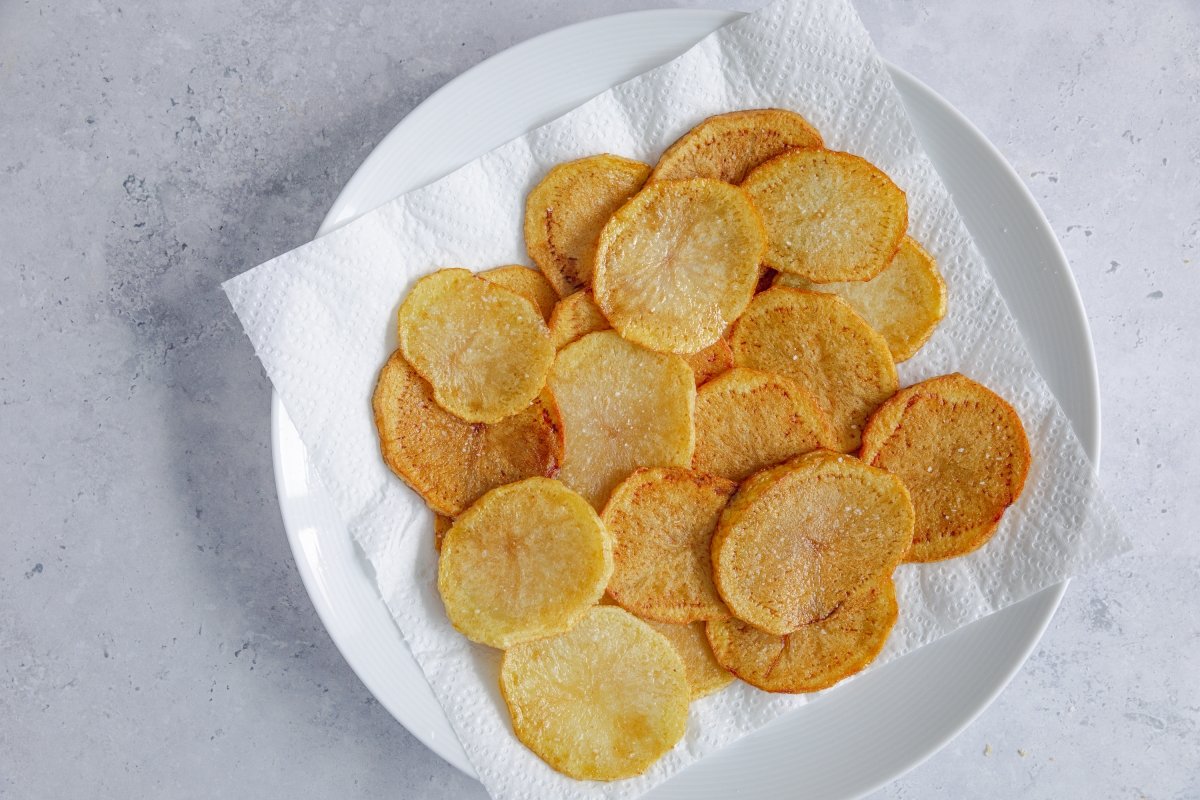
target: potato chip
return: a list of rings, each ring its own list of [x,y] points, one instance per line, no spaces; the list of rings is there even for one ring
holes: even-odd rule
[[[639,467],[689,466],[694,446],[693,414],[695,394],[694,374],[680,356],[653,352],[625,340],[612,330],[589,334],[560,351],[548,379],[545,400],[556,412],[564,433],[564,457],[558,478],[601,509],[613,488]]]
[[[795,150],[770,160],[754,170],[742,184],[762,216],[769,240],[763,260],[770,267],[818,282],[869,280],[884,270],[896,252],[907,226],[907,204],[905,194],[881,171],[859,156],[828,150]]]
[[[814,692],[827,688],[860,671],[874,660],[881,650],[897,619],[898,611],[892,578],[884,575],[862,587],[827,617],[782,636],[765,633],[746,623],[733,619],[708,623],[705,630],[716,661],[742,680],[764,691],[790,693]]]
[[[444,515],[434,512],[434,521],[435,549],[440,552],[445,534],[453,524],[453,519]]]
[[[591,284],[597,240],[601,230],[612,214],[641,188],[649,174],[650,166],[614,155],[595,155],[553,167],[527,198],[524,225],[524,236],[529,256],[561,296],[565,297]]]
[[[791,149],[821,147],[823,143],[818,131],[800,115],[790,111],[770,108],[739,111],[709,117],[680,138],[664,152],[650,177],[651,181],[702,177],[716,179],[735,184],[741,183],[750,171],[764,162]]]
[[[695,377],[696,387],[700,386],[714,377],[728,371],[733,365],[733,355],[729,344],[723,339],[718,339],[714,344],[696,353],[684,355],[684,359],[692,370]]]
[[[560,296],[539,270],[519,265],[510,265],[495,268],[478,273],[479,277],[508,289],[526,298],[536,306],[543,318],[547,323]]]
[[[610,324],[595,304],[590,291],[583,290],[563,298],[556,304],[549,322],[550,335],[555,348],[559,350],[589,333],[611,329]]]
[[[835,439],[830,421],[812,396],[791,380],[780,375],[739,367],[728,371],[699,388],[697,394],[695,412],[696,442],[692,465],[693,469],[740,482],[755,472],[819,448],[833,448]]]
[[[756,296],[743,316],[738,320],[730,340],[736,365],[787,376],[811,393],[832,422],[838,450],[851,451],[859,447],[862,428],[870,414],[898,389],[896,369],[885,340],[836,295],[776,287]]]
[[[693,353],[712,345],[747,306],[756,285],[765,241],[762,225],[746,194],[736,187],[709,178],[680,181],[660,181],[647,186],[612,216],[600,235],[593,277],[595,301],[615,329],[624,337],[649,348],[668,352]]]
[[[734,616],[768,633],[782,635],[828,616],[863,584],[894,571],[913,541],[913,507],[904,485],[896,476],[868,465],[851,456],[820,450],[758,473],[743,483],[723,514],[713,540],[714,578],[721,596]]]
[[[863,437],[862,458],[869,463],[892,472],[904,482],[912,496],[916,514],[916,527],[908,561],[934,561],[962,555],[978,548],[991,539],[1006,508],[1015,502],[1022,492],[1031,459],[1028,441],[1019,415],[1004,399],[975,381],[957,373],[928,380],[902,390],[880,407],[868,424]]]
[[[652,628],[660,633],[673,645],[683,663],[692,701],[713,693],[729,685],[735,677],[717,662],[707,638],[703,621],[684,625],[652,621],[648,621]]]
[[[554,349],[541,313],[524,297],[461,269],[442,269],[418,280],[398,310],[399,344],[406,360],[432,386],[435,398],[440,406],[469,422],[495,423],[528,407],[541,390],[554,357]]]
[[[558,481],[546,478],[531,478],[493,489],[460,515],[445,535],[438,564],[438,587],[451,623],[469,639],[498,648],[507,648],[521,642],[563,632],[577,623],[602,596],[613,569],[612,540],[589,503]]]
[[[888,267],[871,280],[814,284],[795,274],[779,273],[775,285],[836,294],[844,300],[884,337],[896,363],[912,357],[929,338],[946,312],[946,286],[932,257],[912,239],[906,236]]]
[[[577,625],[567,633],[514,646],[501,658],[500,689],[509,709],[516,737],[555,770],[579,780],[615,780],[639,775],[675,746],[685,733],[690,691],[681,659],[669,641],[644,622],[618,607],[604,606],[592,608]]]
[[[438,513],[455,516],[491,488],[532,476],[554,476],[562,457],[562,434],[548,410],[539,399],[519,413],[491,425],[469,423],[448,412],[435,402],[431,388],[396,350],[382,368],[373,397],[373,409],[383,457],[389,468],[415,491]]]
[[[728,617],[728,612],[717,593],[712,578],[711,546],[713,533],[725,505],[738,486],[731,481],[681,468],[638,469],[615,488],[601,515],[614,541],[614,568],[607,593],[623,607],[646,619],[683,624],[695,621]]]

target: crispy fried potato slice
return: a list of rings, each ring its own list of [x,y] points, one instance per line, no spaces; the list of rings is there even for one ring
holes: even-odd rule
[[[902,390],[879,408],[869,423],[863,436],[862,457],[866,462],[896,474],[910,491],[916,513],[916,529],[907,561],[935,561],[969,553],[986,543],[995,531],[1005,510],[1020,497],[1032,458],[1022,421],[1010,404],[986,387],[958,373],[928,380]]]
[[[832,422],[838,450],[851,451],[859,446],[862,428],[870,414],[898,389],[896,369],[885,340],[843,301],[834,295],[777,287],[757,295],[735,326],[731,341],[736,365],[787,376],[811,393]]]
[[[562,434],[548,410],[539,399],[517,414],[490,425],[468,423],[437,405],[430,386],[405,360],[399,350],[394,352],[381,370],[373,398],[374,415],[384,460],[391,470],[423,498],[436,513],[455,516],[484,493],[497,486],[533,476],[554,476],[562,457]]]
[[[907,228],[907,204],[905,194],[882,171],[856,155],[828,150],[795,150],[773,159],[756,168],[742,184],[762,216],[769,242],[763,261],[779,271],[794,273],[816,282],[861,281],[875,277],[890,263]]]
[[[836,442],[830,421],[813,396],[788,378],[738,366],[698,388],[695,412],[696,442],[692,465],[693,469],[739,482],[758,471],[819,448],[833,449]]]
[[[471,640],[499,648],[566,631],[579,621],[603,594],[613,569],[612,540],[597,514],[585,500],[558,481],[546,478],[530,478],[491,490],[458,517],[444,537],[438,565],[438,588],[452,625]]]
[[[478,273],[479,277],[508,289],[524,297],[534,304],[545,321],[549,322],[554,307],[559,300],[559,296],[554,288],[539,270],[519,265],[511,265],[495,268]]]
[[[828,616],[863,584],[894,571],[912,543],[914,511],[905,486],[897,477],[850,456],[819,450],[754,475],[743,484],[725,510],[713,539],[714,578],[721,596],[734,616],[768,633],[782,635]]]
[[[694,373],[696,386],[698,387],[733,367],[733,357],[732,350],[727,342],[723,339],[718,339],[714,344],[696,353],[685,355],[684,359]]]
[[[434,512],[434,519],[435,549],[440,552],[445,534],[453,524],[453,519],[447,516]]]
[[[694,621],[725,618],[729,613],[713,585],[711,555],[712,536],[723,509],[737,487],[734,481],[681,468],[637,469],[615,488],[601,515],[614,541],[614,568],[607,593],[623,607],[646,619],[682,624]]]
[[[684,625],[652,621],[647,621],[653,628],[668,639],[682,659],[690,692],[690,699],[695,700],[721,690],[733,681],[734,676],[718,663],[706,636],[705,623],[697,622]]]
[[[613,326],[624,337],[649,348],[668,352],[693,353],[712,345],[747,306],[756,285],[765,238],[757,213],[741,189],[713,179],[693,179],[684,181],[660,181],[647,186],[612,216],[600,235],[593,278],[595,301]]]
[[[567,633],[514,646],[501,659],[500,690],[508,706],[517,738],[555,770],[579,780],[615,780],[639,775],[675,746],[686,730],[689,693],[684,664],[671,643],[647,624],[618,607],[602,606],[593,608]]]
[[[775,285],[836,294],[844,300],[884,337],[895,361],[900,362],[912,357],[930,337],[946,311],[946,286],[932,257],[911,238],[906,236],[888,267],[871,280],[815,284],[795,274],[779,273],[775,280]]]
[[[593,156],[558,165],[552,168],[527,198],[524,225],[525,242],[530,257],[561,296],[565,297],[591,284],[597,240],[601,230],[612,214],[641,188],[650,172],[648,165],[622,157],[606,154]]]
[[[899,613],[891,576],[883,576],[862,587],[825,619],[801,627],[789,634],[778,636],[763,632],[746,623],[734,619],[707,623],[706,634],[716,661],[739,678],[760,689],[771,692],[796,693],[820,691],[860,671],[873,661],[882,649]]]
[[[695,395],[694,375],[681,357],[651,351],[623,339],[613,330],[589,334],[560,351],[552,369],[544,398],[555,411],[564,432],[564,456],[558,478],[590,501],[597,509],[602,508],[613,488],[639,467],[690,465],[694,444],[693,414]]]
[[[589,333],[611,329],[610,325],[594,301],[591,292],[584,290],[567,296],[558,301],[550,317],[549,326],[551,339],[556,349],[559,350]]]
[[[664,152],[650,177],[650,181],[704,177],[740,184],[751,170],[770,159],[794,148],[818,148],[824,145],[818,131],[800,115],[788,110],[770,108],[739,111],[709,117],[680,138]]]
[[[432,385],[435,399],[443,408],[470,422],[495,423],[528,407],[542,389],[555,352],[539,310],[524,297],[462,269],[442,269],[418,280],[400,307],[398,315],[399,346],[409,364]]]

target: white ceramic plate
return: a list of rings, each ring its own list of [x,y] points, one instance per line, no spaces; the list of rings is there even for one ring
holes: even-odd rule
[[[1039,639],[1065,591],[1065,582],[841,687],[675,777],[652,793],[653,798],[772,798],[795,795],[801,786],[806,798],[847,798],[867,793],[923,761],[975,718],[1009,681]],[[497,55],[450,82],[408,115],[375,149],[341,192],[319,231],[323,234],[397,195],[422,186],[499,145],[558,116],[613,85],[668,60],[740,14],[714,10],[668,10],[625,14],[581,23],[540,36]],[[1031,347],[1035,359],[1095,462],[1099,454],[1099,400],[1094,355],[1082,304],[1062,251],[1030,194],[999,153],[952,107],[908,74],[893,67],[893,75],[926,148],[950,190]],[[272,405],[275,472],[283,520],[303,581],[335,644],[372,694],[414,735],[451,764],[472,775],[470,765],[378,593],[368,571],[308,461],[305,448],[276,395]]]

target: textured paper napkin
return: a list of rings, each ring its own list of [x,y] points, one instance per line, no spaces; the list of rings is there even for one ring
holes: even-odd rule
[[[694,761],[803,703],[803,698],[771,696],[741,684],[693,704],[686,738],[643,777],[607,784],[572,781],[555,773],[516,740],[497,688],[498,653],[469,643],[450,627],[436,592],[431,518],[418,497],[387,471],[380,457],[369,401],[377,372],[395,345],[395,309],[414,279],[440,266],[488,267],[527,261],[521,236],[524,197],[555,163],[605,151],[654,162],[665,147],[705,116],[737,109],[774,106],[798,110],[817,126],[829,147],[860,154],[884,169],[908,195],[911,234],[936,257],[948,284],[948,314],[930,342],[899,370],[902,385],[957,370],[983,382],[1013,402],[1026,426],[1034,455],[1026,489],[988,546],[966,557],[930,565],[903,565],[896,574],[901,616],[877,665],[887,662],[1120,552],[1127,543],[1098,489],[1094,472],[1066,417],[1041,378],[999,293],[942,183],[918,142],[892,81],[855,12],[846,0],[781,0],[712,34],[676,60],[605,92],[567,115],[482,157],[436,183],[399,198],[340,229],[229,281],[224,288],[340,512],[373,568],[378,587],[488,791],[496,798],[634,798]]]

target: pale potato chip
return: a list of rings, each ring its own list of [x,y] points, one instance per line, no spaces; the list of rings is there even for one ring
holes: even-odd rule
[[[600,235],[593,277],[595,301],[615,329],[624,337],[649,348],[667,352],[694,353],[715,343],[746,307],[757,283],[765,240],[762,225],[746,194],[739,188],[710,178],[660,182],[651,183],[612,216]]]
[[[543,319],[548,322],[559,297],[554,288],[539,270],[519,265],[511,265],[495,268],[478,273],[479,277],[506,288],[526,298],[536,306]]]
[[[706,632],[715,660],[726,669],[753,686],[769,692],[800,693],[825,689],[860,671],[873,661],[882,649],[899,615],[891,576],[884,576],[863,586],[827,617],[782,636],[765,633],[746,623],[733,619],[707,623]]]
[[[685,625],[652,621],[647,621],[653,628],[668,639],[682,659],[692,701],[721,690],[733,681],[735,676],[718,663],[706,636],[705,623],[696,622]]]
[[[601,515],[614,541],[614,571],[606,591],[617,603],[643,618],[679,624],[727,617],[729,613],[717,593],[712,578],[711,546],[713,533],[725,505],[738,486],[731,481],[681,468],[637,469],[615,488]]]
[[[693,469],[739,482],[758,471],[819,448],[833,449],[836,442],[830,421],[813,396],[788,378],[738,366],[698,388],[695,411],[696,442],[692,465]]]
[[[444,537],[438,565],[438,587],[451,623],[469,639],[498,648],[508,648],[518,643],[570,630],[602,596],[613,569],[612,540],[591,505],[560,482],[546,478],[531,478],[491,490],[456,519]]]
[[[914,511],[904,484],[894,475],[868,465],[851,456],[820,450],[758,473],[745,482],[727,506],[713,539],[713,575],[720,594],[734,616],[765,632],[781,636],[826,617],[863,584],[893,572],[912,543]]]
[[[888,267],[871,280],[815,284],[795,274],[779,273],[775,280],[775,285],[836,294],[844,300],[884,337],[895,361],[900,362],[912,357],[929,338],[946,312],[946,286],[932,257],[912,239],[906,236]]]
[[[650,177],[651,181],[702,177],[740,184],[751,170],[766,161],[791,149],[820,147],[824,144],[818,131],[800,115],[787,110],[768,108],[732,112],[709,117],[680,138],[664,152]]]
[[[870,414],[898,389],[896,369],[885,340],[836,295],[778,287],[757,295],[736,325],[730,341],[736,365],[787,376],[813,395],[832,423],[838,450],[855,451],[861,442],[861,430]]]
[[[434,521],[435,549],[440,552],[445,534],[453,524],[453,519],[440,513],[434,512]]]
[[[695,382],[698,387],[733,367],[733,357],[732,350],[727,342],[723,339],[718,339],[714,344],[696,353],[684,355],[684,359],[692,370],[695,377]]]
[[[994,533],[1005,510],[1021,496],[1031,459],[1029,444],[1019,415],[1005,400],[986,387],[958,373],[934,378],[904,389],[880,407],[870,421],[863,436],[862,456],[865,461],[897,475],[910,491],[917,516],[914,540],[906,559],[910,561],[934,561],[966,554],[985,544]]]
[[[907,204],[905,194],[880,170],[856,155],[828,150],[795,150],[775,158],[754,169],[742,184],[761,215],[769,240],[763,260],[770,267],[818,282],[868,280],[883,271],[894,255],[907,228]]]
[[[550,317],[549,326],[551,339],[556,349],[559,350],[589,333],[610,329],[611,326],[593,300],[591,292],[584,290],[567,296],[558,301]]]
[[[639,775],[674,747],[685,733],[690,693],[683,662],[671,643],[647,624],[618,607],[602,606],[593,608],[567,633],[521,644],[506,651],[501,659],[500,690],[508,707],[516,737],[555,770],[578,780],[615,780]]]
[[[442,269],[418,280],[400,307],[398,315],[399,346],[409,364],[432,385],[435,398],[440,406],[469,422],[493,423],[526,409],[542,389],[555,352],[544,320],[537,308],[524,297],[461,269]]]
[[[562,434],[549,410],[538,400],[519,413],[493,424],[469,423],[443,409],[434,399],[431,388],[396,350],[382,368],[373,397],[373,409],[383,457],[389,468],[440,514],[455,516],[491,488],[532,476],[554,476],[562,459]]]
[[[601,230],[612,214],[641,188],[650,172],[649,165],[614,155],[597,155],[554,166],[527,197],[524,225],[525,242],[530,257],[563,298],[591,284],[597,240]]]
[[[564,456],[558,478],[601,509],[613,488],[639,467],[690,465],[694,444],[693,416],[695,389],[693,373],[680,356],[654,352],[625,340],[611,330],[588,334],[560,351],[549,376],[544,399],[555,412],[564,433]]]

